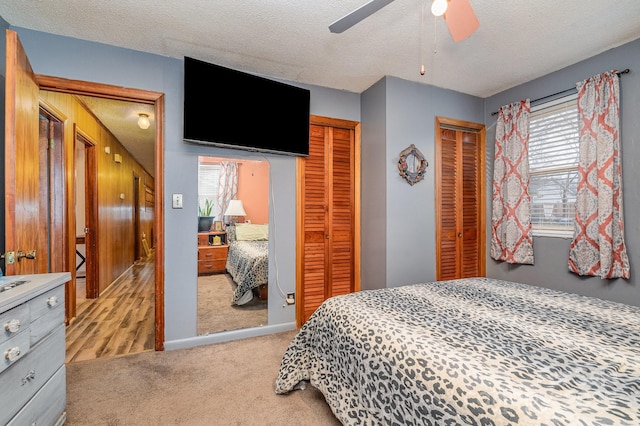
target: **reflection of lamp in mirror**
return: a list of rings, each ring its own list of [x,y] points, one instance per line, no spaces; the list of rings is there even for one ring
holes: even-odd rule
[[[243,204],[241,200],[230,200],[229,206],[227,208],[224,215],[226,216],[230,216],[229,224],[236,225],[238,216],[246,216],[246,213],[244,209]]]

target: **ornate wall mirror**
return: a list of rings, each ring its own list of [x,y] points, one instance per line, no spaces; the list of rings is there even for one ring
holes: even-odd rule
[[[400,153],[398,164],[399,173],[411,186],[423,179],[428,163],[423,154],[412,144]]]
[[[268,278],[268,233],[269,211],[268,205],[269,183],[269,162],[257,160],[210,157],[199,157],[198,202],[201,208],[209,200],[213,204],[212,213],[214,220],[209,230],[198,232],[198,335],[267,325],[268,320],[267,282]]]

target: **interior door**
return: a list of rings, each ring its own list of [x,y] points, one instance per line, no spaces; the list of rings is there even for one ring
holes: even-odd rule
[[[312,116],[310,130],[310,156],[297,159],[298,172],[297,241],[297,325],[301,326],[324,300],[333,296],[360,290],[360,231],[359,178],[360,174],[359,137],[359,126],[356,122]]]
[[[485,242],[484,149],[484,125],[437,117],[436,122],[436,252],[436,280],[442,280],[481,276],[485,275]]]
[[[43,214],[39,200],[41,190],[47,192],[47,188],[41,188],[40,177],[39,132],[39,86],[23,47],[14,31],[7,30],[6,35],[5,126],[5,269],[6,275],[42,273],[47,273],[47,263],[36,262],[38,254],[47,255],[47,232],[43,232],[39,219]]]

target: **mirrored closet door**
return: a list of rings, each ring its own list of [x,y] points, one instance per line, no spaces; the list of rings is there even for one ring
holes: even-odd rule
[[[208,334],[267,325],[268,303],[267,299],[269,254],[268,250],[269,194],[269,165],[268,161],[213,157],[198,157],[198,230],[197,234],[198,256],[198,334]]]

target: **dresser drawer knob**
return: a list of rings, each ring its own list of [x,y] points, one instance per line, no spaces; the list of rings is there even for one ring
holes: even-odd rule
[[[19,331],[21,324],[19,319],[13,319],[5,323],[5,330],[10,333],[14,333],[18,331]]]
[[[35,378],[35,370],[31,370],[22,380],[21,379],[22,385],[24,385]]]
[[[53,307],[57,306],[58,304],[58,297],[56,296],[52,296],[48,298],[47,301],[48,306]]]
[[[12,348],[8,348],[5,352],[5,358],[10,362],[12,362],[18,359],[21,353],[20,348],[18,347],[14,347]]]

